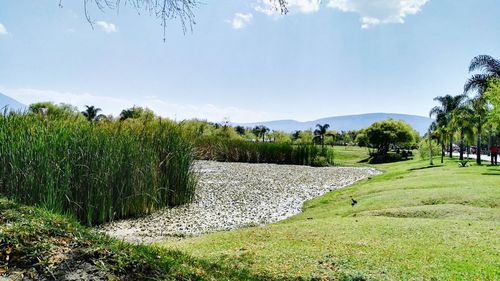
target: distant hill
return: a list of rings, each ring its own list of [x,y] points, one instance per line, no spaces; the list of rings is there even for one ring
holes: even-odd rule
[[[0,110],[2,114],[6,107],[10,111],[23,111],[27,109],[27,106],[19,102],[14,99],[7,96],[1,93],[0,94]]]
[[[358,130],[369,126],[375,122],[391,118],[395,120],[403,120],[410,124],[412,127],[422,135],[425,134],[429,126],[433,120],[429,118],[421,116],[390,113],[368,113],[370,114],[351,115],[331,117],[323,118],[311,121],[303,122],[292,120],[281,120],[262,122],[233,124],[236,125],[241,125],[247,127],[253,127],[259,125],[263,125],[273,130],[279,130],[288,132],[292,132],[296,130],[301,130],[314,129],[317,124],[330,124],[330,129],[338,131]]]

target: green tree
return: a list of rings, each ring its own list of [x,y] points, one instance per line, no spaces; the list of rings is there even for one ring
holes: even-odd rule
[[[261,137],[263,143],[265,140],[265,138],[266,134],[271,130],[265,126],[261,125],[260,125],[253,128],[252,131],[258,138]]]
[[[442,131],[447,133],[447,139],[449,143],[449,157],[452,158],[453,146],[453,136],[454,132],[451,125],[453,113],[466,99],[466,95],[459,95],[455,96],[448,95],[444,96],[439,96],[433,99],[441,104],[432,108],[429,114],[431,117],[436,116],[436,120],[438,120],[438,125],[441,127]]]
[[[500,79],[500,61],[490,56],[486,55],[475,56],[471,62],[469,68],[469,72],[481,72],[473,75],[468,79],[464,86],[464,93],[469,93],[475,91],[481,96],[485,93],[488,88],[492,79]]]
[[[33,113],[38,114],[42,114],[48,116],[49,118],[62,119],[75,118],[78,114],[77,108],[69,104],[62,103],[58,104],[55,104],[51,102],[40,102],[38,103],[34,103],[29,106],[29,110]]]
[[[487,107],[487,101],[485,95],[491,82],[491,80],[500,78],[500,61],[493,58],[493,57],[486,55],[475,56],[471,62],[469,68],[469,72],[480,72],[473,75],[468,79],[464,86],[464,93],[476,92],[476,96],[471,100],[473,109],[475,113],[475,117],[477,138],[477,142],[478,150],[481,151],[482,128],[486,121]],[[477,153],[477,157],[476,160],[477,164],[481,164],[481,153]]]
[[[235,127],[235,131],[240,135],[242,136],[245,135],[246,129],[242,126],[239,125]]]
[[[500,122],[500,79],[491,79],[489,83],[489,85],[485,93],[485,97],[492,107],[490,112],[489,113],[489,119],[492,124],[497,124],[497,126]]]
[[[460,139],[459,146],[460,147],[459,154],[460,152],[459,159],[463,160],[465,145],[465,140],[466,134],[470,135],[473,134],[472,129],[473,129],[474,113],[470,105],[470,101],[462,104],[458,107],[452,112],[451,124],[450,124],[454,131],[458,131],[459,135],[459,141]]]
[[[487,117],[489,109],[485,97],[482,95],[477,95],[469,101],[471,109],[472,109],[473,113],[471,117],[471,121],[472,121],[475,127],[476,134],[477,140],[477,147],[478,151],[476,155],[476,162],[479,166],[481,163],[481,152],[482,134],[482,130],[487,121]]]
[[[325,124],[321,125],[322,124],[318,124],[316,125],[317,129],[314,131],[314,135],[317,140],[318,140],[322,147],[323,149],[324,147],[324,139],[327,132],[327,130],[330,126],[329,124]]]
[[[85,110],[81,112],[86,119],[91,122],[99,121],[101,119],[106,118],[106,116],[102,114],[98,114],[98,113],[103,110],[94,106],[90,106],[86,105],[86,109]]]
[[[138,106],[134,106],[134,107],[122,110],[120,114],[120,121],[124,121],[128,119],[139,119],[150,120],[154,119],[155,116],[153,111],[147,108],[140,107]]]
[[[412,127],[407,123],[401,120],[394,120],[390,119],[388,120],[380,121],[373,124],[366,129],[366,133],[368,141],[372,146],[377,148],[378,155],[386,156],[388,152],[391,145],[396,145],[409,146],[414,143],[414,131]]]

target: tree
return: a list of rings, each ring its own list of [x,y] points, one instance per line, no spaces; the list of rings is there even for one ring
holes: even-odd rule
[[[449,157],[452,158],[453,146],[453,136],[454,132],[451,127],[452,115],[455,109],[457,108],[465,101],[466,97],[465,95],[459,95],[455,96],[448,95],[444,96],[439,96],[433,99],[441,104],[431,109],[430,114],[429,112],[430,117],[435,116],[438,121],[439,119],[439,125],[445,127],[447,134],[447,138],[449,142]]]
[[[388,152],[391,145],[401,145],[406,146],[411,145],[414,141],[414,131],[411,126],[407,123],[401,120],[394,120],[390,119],[388,120],[380,121],[373,124],[366,129],[366,134],[368,141],[372,146],[377,148],[378,155],[386,156]]]
[[[471,62],[469,68],[469,72],[481,71],[482,73],[475,74],[468,79],[464,86],[464,93],[469,93],[475,91],[481,96],[485,93],[489,85],[491,79],[496,79],[500,78],[500,61],[493,58],[493,57],[486,55],[475,56]]]
[[[265,126],[261,125],[253,128],[252,131],[257,137],[262,137],[262,140],[264,143],[265,139],[265,135],[271,130]]]
[[[491,104],[492,108],[489,113],[489,114],[488,118],[491,123],[496,124],[500,124],[500,79],[492,79],[489,81],[489,85],[484,95],[488,102]]]
[[[464,93],[469,93],[475,91],[477,95],[473,100],[473,108],[477,116],[475,117],[476,127],[478,151],[476,160],[477,164],[481,165],[481,153],[480,153],[482,133],[482,127],[485,122],[485,115],[486,101],[485,94],[490,86],[491,80],[500,78],[500,61],[493,58],[493,57],[486,55],[475,56],[471,62],[469,68],[469,72],[481,71],[468,79],[464,86]]]
[[[51,102],[40,102],[38,103],[34,103],[29,106],[29,110],[33,113],[38,114],[42,114],[48,116],[49,118],[62,119],[66,119],[77,116],[78,112],[77,108],[69,104],[62,103],[58,104],[55,104]]]
[[[94,106],[90,106],[86,105],[86,110],[81,112],[86,118],[87,120],[91,122],[98,121],[103,118],[106,118],[106,116],[102,114],[97,114],[103,109],[97,108]]]
[[[243,126],[238,125],[238,126],[235,127],[235,131],[241,136],[243,136],[245,134],[246,130]]]
[[[465,146],[465,138],[466,134],[471,135],[472,131],[473,124],[474,112],[470,106],[470,102],[467,102],[462,104],[458,107],[452,112],[451,126],[455,132],[455,130],[459,132],[459,136],[460,142],[459,144],[460,148],[460,154],[459,159],[463,161],[463,157]]]
[[[135,106],[134,107],[122,110],[120,114],[120,121],[124,121],[128,119],[141,119],[150,120],[154,119],[154,113],[151,109]]]
[[[324,138],[328,128],[331,126],[328,124],[320,125],[322,124],[318,124],[316,125],[317,129],[314,132],[315,138],[319,139],[320,145],[321,143],[322,148],[324,148]]]
[[[482,133],[482,129],[485,124],[487,120],[488,109],[486,100],[483,95],[477,95],[469,101],[471,109],[472,109],[473,113],[471,117],[471,120],[475,127],[477,139],[477,146],[476,163],[481,166],[481,151]]]

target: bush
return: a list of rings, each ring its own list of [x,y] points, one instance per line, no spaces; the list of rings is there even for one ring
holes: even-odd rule
[[[422,139],[419,143],[418,152],[421,159],[429,159],[429,143],[428,139]],[[441,149],[439,144],[434,140],[432,142],[432,154],[433,156],[437,156],[441,154]]]
[[[311,166],[316,167],[324,167],[329,166],[329,164],[327,158],[323,156],[318,156],[314,157],[311,163]]]
[[[88,225],[150,212],[161,207],[178,205],[190,201],[197,181],[191,169],[194,157],[191,145],[183,136],[179,126],[172,122],[159,119],[146,122],[107,122],[100,124],[88,122],[79,118],[71,120],[51,120],[33,115],[0,116],[0,192],[23,203],[40,205],[50,210],[73,215]]]

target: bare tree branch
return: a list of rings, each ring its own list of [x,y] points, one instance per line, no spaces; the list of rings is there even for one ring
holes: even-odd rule
[[[89,9],[90,5],[93,5],[103,12],[107,9],[114,10],[119,10],[122,5],[130,5],[140,13],[141,11],[145,11],[159,19],[160,19],[163,29],[163,40],[166,41],[166,32],[167,22],[173,19],[178,19],[181,23],[184,34],[189,30],[192,31],[195,24],[195,15],[193,11],[199,4],[201,0],[83,0],[85,17],[92,27],[93,29],[93,21],[89,13]],[[272,3],[276,10],[284,14],[288,12],[286,0],[267,0]],[[59,0],[59,7],[63,8],[63,0]]]

